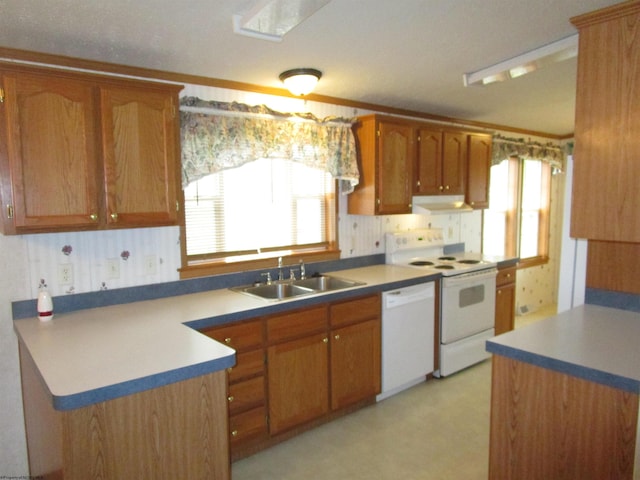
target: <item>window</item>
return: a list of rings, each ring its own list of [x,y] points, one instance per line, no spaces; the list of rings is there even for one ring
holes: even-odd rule
[[[189,265],[206,262],[211,265],[247,262],[268,258],[301,254],[307,255],[335,250],[335,181],[329,173],[287,159],[277,158],[266,159],[262,158],[237,167],[209,175],[191,183],[184,189],[185,201],[185,224],[186,256]]]
[[[483,253],[491,255],[519,256],[524,267],[544,263],[548,260],[548,243],[551,166],[545,161],[513,157],[491,167],[491,180],[489,196],[489,209],[484,211],[483,243]]]

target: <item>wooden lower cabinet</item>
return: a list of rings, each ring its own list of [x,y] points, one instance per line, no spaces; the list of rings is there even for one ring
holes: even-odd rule
[[[155,479],[159,480],[194,479],[230,480],[230,472],[225,393],[225,372],[219,371],[71,410],[60,411],[53,408],[50,393],[46,390],[35,365],[23,346],[19,350],[30,478],[77,480]]]
[[[495,335],[497,335],[513,330],[515,325],[515,309],[516,281],[516,266],[503,268],[498,270],[496,281],[495,323]]]
[[[267,426],[265,364],[263,322],[259,319],[208,329],[201,332],[236,349],[236,365],[227,370],[227,394],[229,421],[229,435],[232,454],[247,445],[262,441],[268,436]]]
[[[379,293],[360,297],[297,309],[206,330],[204,333],[236,349],[237,365],[227,371],[231,460],[238,460],[327,421],[373,402],[381,387],[381,301]]]
[[[325,415],[329,409],[328,370],[328,345],[327,336],[324,332],[284,343],[268,347],[269,383],[269,422],[271,435],[277,434]]]

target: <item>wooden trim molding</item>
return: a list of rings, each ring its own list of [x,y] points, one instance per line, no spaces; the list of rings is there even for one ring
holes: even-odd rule
[[[0,62],[24,62],[36,64],[86,70],[92,72],[109,73],[115,75],[130,76],[147,79],[156,79],[160,81],[191,84],[245,91],[295,98],[288,90],[208,77],[96,61],[72,57],[0,47]],[[461,119],[452,117],[358,101],[317,94],[306,95],[307,100],[391,114],[478,128],[491,131],[500,130],[558,140],[562,140],[574,137],[572,133],[560,135],[490,123]]]

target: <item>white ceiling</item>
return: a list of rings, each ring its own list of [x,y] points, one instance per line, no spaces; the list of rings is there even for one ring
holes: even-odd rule
[[[291,31],[278,43],[233,34],[232,15],[244,11],[253,0],[0,0],[0,46],[135,66],[280,88],[279,73],[290,68],[313,67],[323,71],[323,76],[315,92],[322,95],[558,135],[567,135],[573,131],[576,66],[575,59],[542,69],[518,79],[483,87],[463,87],[463,75],[577,33],[569,21],[570,17],[615,4],[618,0],[333,0]]]

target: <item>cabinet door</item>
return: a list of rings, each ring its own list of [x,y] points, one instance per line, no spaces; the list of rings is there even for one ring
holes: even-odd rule
[[[465,167],[467,159],[467,135],[463,133],[451,132],[444,132],[443,137],[442,179],[443,193],[449,195],[457,195],[464,194],[465,186]]]
[[[5,92],[2,133],[3,139],[1,176],[4,208],[3,216],[4,231],[10,233],[96,228],[99,219],[96,139],[94,135],[96,113],[93,88],[91,84],[70,78],[49,76],[19,72],[8,72],[2,75]]]
[[[489,190],[492,142],[491,136],[472,134],[468,136],[468,160],[466,196],[466,202],[475,209],[489,208]]]
[[[331,331],[331,407],[335,410],[374,396],[380,392],[381,382],[381,344],[380,319],[360,323]]]
[[[495,326],[495,335],[497,335],[510,331],[514,329],[515,314],[515,283],[505,285],[501,286],[496,289]]]
[[[415,193],[421,195],[433,195],[441,193],[442,179],[442,131],[426,128],[421,128],[418,132],[418,146],[417,165]]]
[[[577,78],[573,180],[570,237],[616,242],[640,243],[640,215],[638,215],[640,166],[638,159],[640,123],[640,35],[637,28],[640,23],[640,5],[636,2],[623,2],[620,6],[597,15],[587,14],[571,21],[579,28],[579,48]]]
[[[122,86],[109,86],[101,88],[102,123],[104,170],[106,190],[107,222],[113,226],[127,227],[169,225],[177,224],[177,200],[179,157],[176,146],[177,138],[176,93]]]
[[[328,339],[325,333],[305,337],[294,341],[268,347],[268,386],[270,433],[275,434],[320,417],[329,412],[328,369]]]
[[[388,214],[411,213],[411,206],[414,150],[414,129],[409,125],[392,123],[382,120],[379,124],[378,179],[378,214]]]

